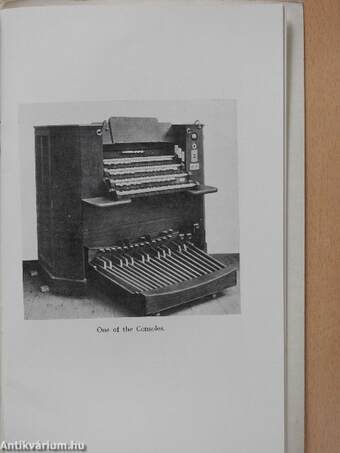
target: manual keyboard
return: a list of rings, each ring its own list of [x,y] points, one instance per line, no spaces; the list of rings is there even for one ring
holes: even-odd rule
[[[149,155],[147,150],[133,150],[130,157],[122,156],[122,152],[118,153],[116,157],[104,158],[104,179],[110,193],[114,198],[130,197],[184,190],[192,188],[198,185],[191,178],[189,174],[185,169],[184,161],[183,163],[175,153],[157,155],[153,154]],[[124,153],[130,153],[127,149]]]

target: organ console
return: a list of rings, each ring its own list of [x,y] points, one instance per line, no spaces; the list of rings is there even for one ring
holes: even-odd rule
[[[180,125],[159,122],[154,118],[111,117],[108,121],[86,125],[40,126],[35,128],[37,205],[38,253],[41,272],[53,291],[65,295],[86,293],[88,282],[92,281],[116,300],[129,305],[136,314],[149,315],[214,294],[236,284],[236,268],[219,261],[206,254],[204,196],[218,189],[204,184],[203,161],[203,126],[199,123]]]

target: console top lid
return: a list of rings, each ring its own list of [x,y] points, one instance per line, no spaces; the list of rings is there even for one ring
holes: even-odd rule
[[[169,123],[158,122],[157,118],[127,117],[111,117],[103,123],[103,144],[113,144],[136,143],[167,142],[173,142],[172,125]]]

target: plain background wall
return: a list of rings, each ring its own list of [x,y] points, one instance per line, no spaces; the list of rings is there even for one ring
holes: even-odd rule
[[[236,129],[236,102],[232,100],[205,100],[203,101],[128,101],[32,104],[22,105],[19,114],[19,139],[21,167],[21,193],[23,236],[23,260],[30,260],[37,259],[36,201],[34,136],[34,126],[48,124],[78,124],[102,121],[110,116],[146,116],[157,117],[159,121],[171,122],[176,124],[187,123],[192,123],[197,120],[204,124],[204,155],[205,183],[218,187],[218,193],[205,195],[207,237],[208,249],[209,253],[239,253],[238,173]]]

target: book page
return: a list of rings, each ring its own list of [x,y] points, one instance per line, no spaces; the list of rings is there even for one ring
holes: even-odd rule
[[[284,176],[285,156],[284,103],[284,17],[282,5],[162,4],[33,8],[3,11],[1,19],[2,201],[2,267],[1,274],[3,439],[11,441],[84,443],[88,451],[161,452],[284,451]],[[175,180],[164,184],[164,173],[141,180],[126,181],[128,170],[142,167],[144,162],[178,166]],[[114,247],[144,247],[146,234],[165,255],[140,263],[132,249],[118,250]],[[111,192],[102,187],[102,169],[98,181],[90,178],[99,161],[114,183]],[[79,298],[72,293],[75,285],[85,291]],[[187,242],[179,249],[171,247],[183,238]],[[122,255],[124,271],[115,267]],[[104,291],[110,273],[110,293]],[[111,284],[120,294],[111,294]]]

